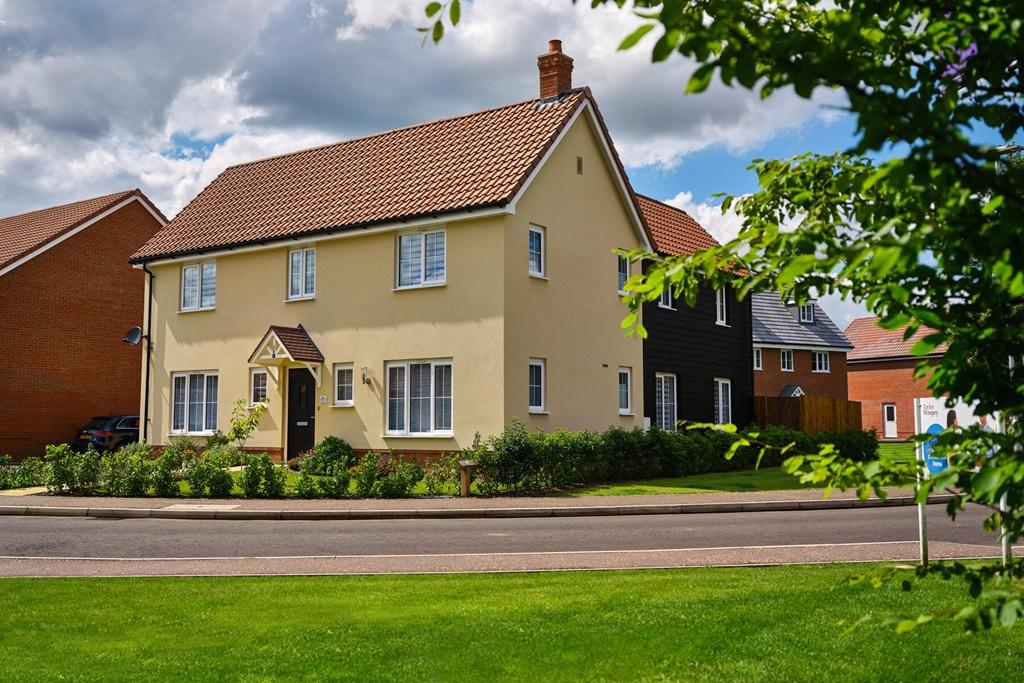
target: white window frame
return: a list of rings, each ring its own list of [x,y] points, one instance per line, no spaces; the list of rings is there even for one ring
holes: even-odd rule
[[[793,349],[780,349],[780,370],[783,372],[795,372],[795,357]],[[787,363],[786,362],[787,356],[789,360],[789,368],[786,367]]]
[[[798,306],[798,318],[800,323],[814,324],[814,309],[813,304],[807,303],[809,304],[802,304]]]
[[[215,260],[184,264],[181,268],[180,275],[179,308],[180,312],[186,312],[212,310],[216,309],[216,283],[217,277]],[[186,280],[190,271],[196,271],[196,294],[195,305],[189,305],[186,301]],[[207,269],[212,270],[213,292],[212,302],[204,305],[203,296],[203,283],[208,276]]]
[[[728,424],[732,422],[732,418],[731,409],[732,405],[731,398],[731,380],[727,378],[720,378],[716,377],[714,380],[714,398],[717,403],[715,410],[714,419],[715,424]],[[723,390],[725,393],[726,401],[723,402]]]
[[[528,233],[528,260],[529,276],[539,278],[546,278],[546,230],[543,226],[530,225]],[[535,234],[539,235],[540,241],[539,262],[540,260],[539,270],[534,269],[534,263],[532,247],[532,236]]]
[[[830,354],[826,351],[812,351],[812,372],[824,374],[830,373]]]
[[[249,405],[252,407],[267,402],[269,395],[269,375],[267,369],[263,367],[252,367],[250,370],[249,393]],[[256,377],[262,374],[263,380],[264,397],[260,400],[255,400],[256,386]]]
[[[424,438],[453,436],[454,424],[454,380],[453,363],[451,358],[443,359],[428,359],[401,361],[390,361],[385,363],[385,436],[417,437]],[[411,418],[410,413],[410,366],[423,364],[430,365],[430,417],[431,431],[410,431]],[[435,428],[437,391],[435,385],[437,366],[448,366],[451,373],[451,405],[450,428],[441,430]],[[400,367],[404,368],[403,395],[403,422],[402,429],[390,430],[390,406],[391,402],[390,385],[391,369]]]
[[[618,415],[628,416],[633,415],[633,405],[632,398],[633,394],[632,381],[632,367],[621,366],[618,368],[617,381]],[[622,391],[622,376],[624,373],[626,377],[626,401],[627,405],[623,408],[621,403]]]
[[[759,347],[755,347],[753,350],[753,370],[758,371],[763,370],[763,350]]]
[[[288,255],[287,278],[286,286],[287,290],[287,300],[292,301],[314,299],[316,292],[316,266],[317,256],[315,247],[305,247],[290,250]],[[299,285],[299,292],[292,292],[293,254],[300,254]],[[313,276],[311,287],[307,290],[307,281],[308,257],[311,253],[313,257]]]
[[[673,294],[671,285],[666,285],[659,296],[658,303],[658,307],[670,310],[675,310],[673,303]]]
[[[528,368],[540,367],[540,395],[541,401],[540,405],[530,405],[531,398],[530,393],[530,373],[528,372],[527,398],[528,410],[530,414],[546,414],[546,359],[540,358],[529,358]]]
[[[332,372],[333,379],[333,407],[350,407],[354,406],[354,398],[356,382],[355,383],[354,367],[354,363],[336,363]],[[339,399],[339,374],[345,370],[349,370],[351,379],[350,384],[351,398],[347,399]]]
[[[660,428],[667,431],[673,431],[677,429],[678,415],[678,381],[676,373],[667,373],[655,372],[655,403],[654,424]],[[667,420],[663,423],[659,402],[663,389],[662,384],[671,379],[672,393],[672,407],[671,420]]]
[[[446,284],[447,278],[447,238],[445,229],[403,233],[396,236],[395,245],[395,275],[394,279],[395,285],[394,290],[400,290],[413,289],[442,286]],[[401,284],[401,249],[402,239],[418,236],[420,240],[419,270],[417,283]],[[441,235],[444,248],[442,268],[442,277],[438,279],[426,280],[426,242],[429,235]]]
[[[170,421],[170,433],[203,436],[208,436],[214,434],[218,428],[216,423],[219,418],[219,403],[220,399],[219,382],[219,375],[218,371],[198,370],[192,371],[173,372],[171,376],[171,400]],[[203,396],[202,401],[203,411],[202,430],[189,430],[191,381],[194,376],[202,377]],[[183,423],[180,428],[176,428],[174,422],[175,394],[175,386],[177,378],[185,378],[184,397]],[[217,378],[217,399],[214,405],[215,416],[212,428],[208,426],[207,410],[208,406],[207,396],[208,378]]]
[[[631,273],[629,258],[620,254],[617,254],[617,291],[620,296],[624,296],[628,293],[625,288],[625,284],[629,280]],[[625,270],[623,270],[623,266],[625,266]]]
[[[715,291],[715,304],[716,324],[722,326],[729,326],[728,321],[728,306],[725,288],[717,288]]]

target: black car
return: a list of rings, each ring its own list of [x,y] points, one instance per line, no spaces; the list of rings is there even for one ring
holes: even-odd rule
[[[99,451],[113,451],[124,445],[137,441],[139,434],[139,416],[99,416],[92,418],[88,424],[80,430],[73,444],[76,450],[85,450],[90,443]]]

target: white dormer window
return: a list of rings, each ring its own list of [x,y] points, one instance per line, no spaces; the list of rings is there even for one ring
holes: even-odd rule
[[[814,321],[814,309],[813,304],[807,303],[809,304],[803,304],[798,307],[799,322],[812,324]]]
[[[315,297],[315,280],[316,252],[315,248],[293,249],[289,254],[288,281],[288,299],[308,299]]]
[[[715,295],[716,324],[725,326],[728,325],[728,308],[726,292],[725,288],[720,288],[716,290]]]
[[[628,258],[622,255],[617,255],[617,274],[618,292],[621,296],[626,294],[626,283],[629,278],[630,274],[629,262]]]
[[[210,310],[216,307],[216,264],[213,260],[205,263],[182,266],[181,275],[181,311]]]

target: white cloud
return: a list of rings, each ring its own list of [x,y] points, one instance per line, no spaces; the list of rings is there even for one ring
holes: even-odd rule
[[[685,211],[716,239],[723,244],[735,238],[739,233],[742,227],[742,218],[732,208],[724,213],[720,204],[714,204],[703,202],[694,202],[692,192],[684,191],[671,198],[662,201]]]

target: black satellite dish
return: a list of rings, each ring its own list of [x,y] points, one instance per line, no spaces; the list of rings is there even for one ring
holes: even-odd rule
[[[133,326],[127,330],[123,338],[123,342],[133,345],[138,345],[141,341],[143,337],[142,328],[138,326]]]

